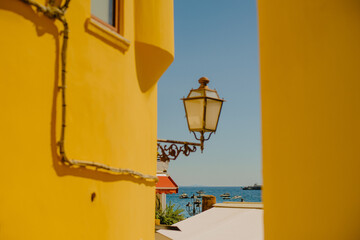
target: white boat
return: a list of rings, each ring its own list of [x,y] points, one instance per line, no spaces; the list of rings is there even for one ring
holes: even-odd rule
[[[198,194],[197,197],[197,198],[201,198],[206,195],[203,193],[202,194]]]
[[[224,198],[225,197],[230,197],[230,193],[225,193],[219,196],[222,197]]]
[[[231,198],[233,199],[242,199],[242,196],[235,196],[233,197]]]
[[[182,199],[184,199],[189,198],[187,194],[186,193],[182,193],[179,198]]]

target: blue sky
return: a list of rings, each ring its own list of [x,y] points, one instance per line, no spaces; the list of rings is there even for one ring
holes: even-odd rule
[[[175,30],[175,60],[159,81],[158,88],[158,138],[192,142],[196,141],[193,136],[188,130],[181,98],[187,95],[191,88],[199,87],[197,80],[204,75],[210,79],[209,87],[217,90],[220,96],[226,100],[223,107],[217,131],[206,144],[202,155],[200,149],[188,157],[180,156],[176,161],[171,161],[168,171],[178,185],[236,186],[249,185],[256,183],[262,183],[261,154],[261,132],[260,109],[258,32],[256,4],[256,0],[228,0],[220,2],[216,0],[174,0]]]

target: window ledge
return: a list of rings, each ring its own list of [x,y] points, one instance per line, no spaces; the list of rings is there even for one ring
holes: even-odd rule
[[[117,48],[122,51],[127,51],[130,45],[130,41],[124,37],[110,29],[104,25],[95,20],[96,19],[89,18],[86,23],[86,30],[97,37],[106,42],[113,45]]]

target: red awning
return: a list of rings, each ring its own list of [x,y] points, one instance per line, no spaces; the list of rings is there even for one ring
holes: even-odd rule
[[[177,185],[170,176],[162,175],[157,175],[157,176],[159,180],[156,185],[156,193],[160,193],[159,194],[163,193],[167,194],[178,193],[178,187]]]

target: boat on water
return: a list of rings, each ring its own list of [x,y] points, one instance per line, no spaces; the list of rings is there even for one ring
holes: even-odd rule
[[[201,198],[205,195],[205,191],[201,190],[200,190],[195,193],[199,194],[195,197],[200,198]]]
[[[248,186],[241,188],[244,190],[261,190],[262,186],[257,184],[252,185],[254,186]]]
[[[233,199],[242,199],[242,196],[235,196],[233,197],[231,198]]]
[[[230,196],[221,197],[225,200],[230,199],[232,198]]]
[[[225,194],[221,194],[220,197],[224,198],[225,197],[230,197],[231,196],[230,193],[223,193]]]
[[[185,199],[190,197],[186,194],[186,193],[182,193],[179,198],[181,199]]]
[[[201,198],[202,198],[202,195],[197,195],[194,194],[190,197],[192,198],[196,198],[194,199]]]

